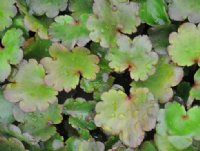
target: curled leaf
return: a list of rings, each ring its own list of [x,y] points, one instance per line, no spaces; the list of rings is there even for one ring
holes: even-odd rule
[[[87,28],[86,27],[86,22],[89,16],[84,14],[80,16],[79,19],[75,19],[70,16],[67,15],[63,16],[59,16],[55,18],[55,22],[51,24],[49,31],[50,36],[52,37],[52,41],[57,42],[62,42],[62,44],[69,48],[73,48],[76,45],[81,46],[85,46],[90,40],[89,36],[89,32]]]
[[[93,12],[94,14],[89,17],[87,24],[87,26],[90,31],[90,38],[95,42],[100,42],[101,46],[103,47],[107,47],[116,46],[117,36],[122,34],[120,33],[129,34],[136,32],[136,27],[141,24],[140,23],[140,19],[138,16],[138,12],[139,8],[137,3],[133,2],[124,2],[124,3],[114,0],[95,0],[94,3],[93,8]]]
[[[47,57],[42,59],[41,62],[44,66],[48,75],[45,78],[45,82],[49,85],[54,87],[57,91],[60,91],[64,89],[67,93],[68,92],[72,89],[73,89],[78,85],[80,76],[87,79],[95,79],[96,75],[96,74],[99,70],[99,66],[98,68],[97,64],[99,61],[98,57],[94,55],[91,55],[89,50],[87,48],[81,47],[77,47],[71,50],[71,51],[63,46],[59,44],[53,44],[50,48],[49,52],[52,58]]]
[[[185,23],[179,27],[178,32],[174,32],[170,34],[169,39],[170,45],[168,48],[169,55],[171,56],[172,60],[180,66],[190,66],[196,63],[199,65],[200,65],[200,45],[199,41],[200,33],[200,25],[196,26],[195,24],[191,23]]]
[[[145,81],[143,82],[132,82],[131,85],[133,87],[147,87],[154,96],[155,98],[159,100],[159,102],[164,103],[170,100],[173,96],[173,91],[171,87],[173,87],[179,84],[183,77],[183,72],[182,68],[176,66],[172,63],[169,63],[169,59],[165,57],[161,57],[156,67],[156,72]]]
[[[103,101],[98,103],[96,106],[96,110],[95,123],[98,127],[100,127],[109,134],[115,135],[119,135],[119,136],[123,143],[131,147],[136,147],[140,145],[144,138],[145,131],[149,131],[155,127],[156,121],[156,117],[158,109],[158,104],[151,93],[150,93],[148,89],[144,88],[140,88],[136,89],[132,88],[130,91],[130,96],[128,96],[122,91],[118,91],[111,89],[110,91],[103,93],[102,98]]]
[[[52,18],[58,15],[59,13],[59,11],[63,11],[67,8],[68,2],[68,0],[55,0],[57,1],[53,0],[29,0],[27,1],[29,6],[30,6],[30,11],[38,15],[41,15],[46,14],[47,17]]]
[[[12,83],[7,84],[4,92],[5,98],[11,102],[19,102],[19,105],[22,110],[26,112],[32,112],[37,110],[35,109],[40,109],[38,110],[42,111],[48,108],[49,104],[52,103],[57,102],[57,97],[56,99],[57,92],[53,90],[54,89],[50,87],[46,85],[45,85],[44,81],[45,73],[44,69],[42,65],[38,64],[36,60],[32,59],[28,61],[24,60],[20,63],[18,72],[11,79]],[[32,77],[31,79],[30,81],[30,77]]]
[[[23,52],[20,47],[22,46],[24,40],[22,36],[22,31],[18,29],[13,28],[9,30],[5,33],[5,34],[2,39],[2,45],[5,47],[3,48],[0,47],[0,82],[4,82],[6,78],[10,75],[11,71],[11,67],[10,64],[12,65],[16,65],[22,60],[23,56]]]
[[[136,37],[133,41],[126,36],[122,36],[117,40],[118,47],[112,48],[109,51],[107,58],[110,61],[109,66],[115,70],[117,72],[121,72],[126,70],[127,68],[130,72],[130,74],[131,78],[137,81],[140,80],[145,81],[150,75],[154,74],[155,70],[155,64],[157,63],[158,59],[158,55],[154,52],[152,50],[152,45],[148,37],[146,36],[140,36]]]

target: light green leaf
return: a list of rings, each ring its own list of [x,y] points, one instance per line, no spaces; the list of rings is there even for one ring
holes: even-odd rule
[[[9,27],[10,25],[11,27],[12,22],[12,18],[17,14],[17,10],[14,4],[15,4],[15,0],[1,0],[0,11],[0,31],[3,31],[4,29]]]
[[[118,46],[110,49],[107,58],[110,61],[109,66],[115,70],[117,72],[121,72],[126,70],[127,69],[129,70],[131,78],[135,80],[136,81],[141,80],[143,81],[147,79],[150,75],[154,74],[155,70],[155,66],[158,60],[158,55],[154,52],[152,50],[152,45],[148,37],[146,36],[139,36],[133,39],[133,42],[128,36],[124,36],[119,38],[117,42]]]
[[[110,91],[103,93],[102,98],[102,102],[97,103],[96,108],[95,124],[103,129],[107,133],[113,135],[118,135],[124,144],[134,148],[140,145],[144,138],[145,131],[149,131],[155,127],[156,122],[156,118],[158,110],[158,106],[157,102],[147,88],[140,88],[136,89],[132,88],[130,91],[130,96],[127,96],[123,91],[119,90],[119,91],[111,89]]]
[[[37,110],[43,111],[48,108],[49,104],[51,104],[55,102],[57,102],[57,92],[53,90],[53,88],[46,85],[44,81],[45,71],[42,65],[38,64],[36,60],[32,59],[28,61],[24,60],[20,63],[19,68],[15,75],[10,80],[12,83],[7,84],[4,93],[6,99],[11,102],[19,102],[19,105],[22,110],[26,112],[32,112]],[[30,79],[31,76],[31,81]]]
[[[71,50],[71,51],[60,44],[53,44],[50,48],[49,52],[52,58],[48,57],[42,59],[41,62],[46,70],[47,74],[45,78],[45,82],[49,85],[54,87],[57,91],[62,91],[63,89],[67,92],[68,92],[72,89],[76,88],[77,84],[78,86],[80,75],[84,78],[89,79],[91,80],[96,78],[96,74],[99,70],[99,68],[97,65],[99,61],[98,57],[94,55],[91,55],[89,50],[87,48],[81,47],[77,47]]]
[[[6,32],[3,37],[1,42],[4,47],[5,48],[2,48],[0,47],[0,82],[4,82],[6,78],[10,75],[11,71],[11,67],[10,64],[12,65],[16,65],[22,60],[23,56],[23,52],[21,48],[20,48],[22,45],[24,40],[22,36],[22,31],[18,29],[13,28],[11,29],[6,31]]]
[[[139,7],[137,3],[133,2],[126,2],[122,3],[115,0],[96,0],[94,1],[93,10],[93,15],[90,16],[87,23],[87,26],[90,31],[90,38],[95,42],[100,42],[101,46],[104,47],[109,48],[113,46],[116,46],[117,37],[122,33],[126,34],[130,34],[134,32],[136,32],[136,27],[140,25],[140,19],[138,16]]]
[[[89,32],[86,26],[86,22],[88,18],[88,16],[87,14],[83,14],[78,18],[80,19],[75,19],[70,16],[67,15],[63,16],[59,16],[55,18],[55,22],[51,24],[49,31],[49,33],[52,38],[51,40],[55,42],[60,42],[68,48],[74,48],[75,45],[77,45],[81,47],[86,45],[90,40],[89,36]]]

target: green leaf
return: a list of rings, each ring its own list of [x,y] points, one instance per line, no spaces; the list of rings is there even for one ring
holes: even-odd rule
[[[176,25],[172,24],[168,25],[162,25],[153,27],[148,30],[149,37],[152,43],[154,49],[158,54],[165,55],[167,54],[167,48],[169,44],[169,36],[171,32],[176,30]]]
[[[90,101],[85,102],[87,101],[86,100],[82,98],[78,98],[74,99],[67,99],[65,103],[64,104],[63,113],[67,115],[70,115],[74,117],[79,117],[83,119],[87,119],[86,118],[89,114],[95,107],[95,103]]]
[[[6,99],[11,102],[19,102],[19,105],[22,110],[26,112],[32,112],[37,110],[43,111],[48,108],[49,104],[51,104],[55,102],[57,102],[57,96],[56,98],[57,92],[53,88],[46,85],[44,81],[45,71],[42,65],[38,64],[36,60],[32,59],[28,61],[24,60],[20,63],[18,71],[17,71],[15,75],[14,73],[10,80],[12,83],[7,84],[4,93]],[[30,79],[31,76],[31,81]]]
[[[168,7],[168,13],[171,19],[177,21],[183,21],[188,18],[189,22],[195,23],[199,23],[200,21],[200,1],[196,0],[167,0],[169,4]]]
[[[119,90],[119,91],[111,89],[110,91],[103,93],[102,98],[102,102],[97,103],[96,107],[96,111],[95,122],[96,126],[100,127],[107,133],[113,135],[118,135],[124,144],[134,148],[140,145],[144,138],[145,131],[149,131],[155,127],[156,122],[156,118],[158,110],[158,106],[157,102],[147,88],[140,88],[136,89],[132,88],[130,91],[130,96],[127,96],[123,91]]]
[[[38,60],[36,61],[40,61],[43,57],[47,57],[50,56],[49,53],[49,48],[51,45],[52,44],[50,40],[47,40],[41,39],[37,36],[35,37],[33,37],[25,41],[23,49],[24,49],[24,59],[28,59],[33,58]]]
[[[44,142],[43,146],[44,145],[42,148],[44,149],[41,151],[48,151],[46,150],[51,151],[59,151],[60,148],[61,150],[64,146],[64,141],[63,143],[64,139],[64,138],[57,133],[55,135],[51,137],[48,141]]]
[[[156,72],[145,81],[144,82],[138,81],[140,82],[134,82],[134,80],[131,84],[132,87],[147,87],[157,100],[159,100],[159,102],[164,103],[170,100],[173,96],[173,91],[171,87],[178,85],[178,83],[182,80],[183,76],[183,72],[182,68],[178,67],[172,63],[170,63],[168,58],[164,57],[161,57],[156,67]]]
[[[21,141],[26,143],[27,144],[31,147],[32,147],[38,148],[39,145],[38,144],[39,140],[38,139],[33,137],[33,136],[26,132],[25,133],[23,132],[22,131],[20,128],[12,124],[8,125],[2,124],[0,124],[0,136],[4,136],[9,137],[7,136],[11,137],[16,138]]]
[[[53,21],[52,20],[43,16],[44,17],[35,17],[31,15],[28,11],[28,10],[27,6],[28,7],[24,1],[24,3],[20,0],[16,0],[17,5],[21,13],[25,16],[24,19],[24,23],[26,28],[29,28],[27,29],[33,32],[36,32],[41,39],[49,39],[48,32],[48,28],[49,24]]]
[[[31,112],[27,113],[26,113],[22,111],[17,107],[13,109],[14,116],[17,121],[21,123],[20,124],[19,127],[25,132],[29,133],[40,140],[45,141],[47,140],[56,133],[56,126],[55,128],[54,124],[59,124],[62,120],[62,114],[61,116],[62,111],[62,107],[56,104],[52,104],[54,105],[50,105],[48,109],[44,111]]]
[[[200,100],[200,69],[198,69],[194,76],[194,84],[191,90],[190,91],[190,96],[195,99]]]
[[[10,124],[15,121],[14,120],[14,119],[12,111],[14,104],[11,103],[6,100],[3,95],[3,92],[0,88],[0,112],[1,110],[0,115],[0,123],[3,124]]]
[[[137,149],[135,150],[136,149],[133,150],[133,148],[126,147],[121,141],[119,141],[115,143],[112,147],[112,148],[107,151],[114,151],[112,150],[116,151],[139,151]]]
[[[100,42],[101,46],[104,47],[109,48],[113,46],[116,46],[117,37],[121,35],[121,33],[128,34],[130,34],[136,32],[136,27],[140,25],[140,19],[138,16],[139,7],[137,3],[133,2],[126,2],[122,3],[115,0],[94,0],[93,11],[93,15],[90,16],[87,23],[87,26],[90,31],[90,37],[92,41],[96,42]]]
[[[184,82],[182,82],[177,86],[176,95],[180,97],[185,101],[189,100],[188,99],[191,88],[190,83],[188,82],[182,81]]]
[[[172,61],[176,63],[180,66],[190,66],[196,63],[199,65],[200,65],[200,42],[199,44],[200,36],[200,25],[196,26],[195,24],[191,23],[184,23],[179,27],[178,32],[174,32],[170,34],[169,39],[170,45],[168,48],[168,52],[172,59]]]
[[[79,19],[75,19],[70,16],[67,15],[63,16],[59,16],[55,18],[55,22],[51,24],[49,31],[49,33],[52,38],[51,40],[55,42],[60,42],[68,48],[74,48],[75,45],[77,45],[81,47],[86,45],[90,40],[89,36],[89,32],[86,26],[86,22],[88,18],[88,14],[84,14],[80,16]]]
[[[190,135],[194,136],[199,134],[200,132],[200,127],[197,125],[200,125],[200,117],[199,119],[200,113],[200,108],[196,106],[196,107],[191,108],[187,111],[185,111],[185,108],[179,104],[174,102],[175,103],[168,104],[166,107],[166,117],[165,115],[166,123],[170,133],[176,135],[181,135],[179,136],[186,135]]]
[[[13,138],[0,137],[0,149],[3,151],[13,151],[11,150],[16,151],[26,151],[23,144],[21,144],[23,143],[18,140],[19,139]]]
[[[14,4],[15,4],[15,0],[1,0],[0,11],[0,31],[3,31],[4,29],[9,27],[10,25],[11,27],[12,22],[12,18],[17,14],[17,10]]]
[[[41,39],[49,39],[48,31],[48,27],[52,21],[52,20],[49,19],[44,17],[37,18],[28,14],[27,13],[24,19],[25,26],[31,31],[34,32],[36,32]]]
[[[109,51],[107,58],[110,61],[109,66],[115,70],[117,72],[121,72],[126,70],[127,69],[129,70],[131,78],[135,80],[136,81],[141,80],[143,81],[147,79],[150,75],[154,74],[155,70],[155,66],[158,60],[158,55],[154,52],[152,50],[152,45],[148,37],[146,36],[140,36],[136,37],[133,41],[128,37],[124,36],[119,38],[117,42],[118,46],[119,47],[111,48]]]
[[[27,1],[30,8],[30,12],[40,16],[45,14],[47,17],[52,18],[58,15],[59,13],[59,11],[63,11],[67,8],[68,4],[68,0],[55,0],[57,1],[53,0],[29,0]]]
[[[99,70],[98,64],[99,60],[97,56],[93,55],[91,55],[89,50],[87,48],[81,47],[77,47],[71,50],[71,51],[60,44],[54,44],[49,48],[50,56],[53,58],[47,57],[42,59],[41,62],[45,69],[47,73],[46,78],[45,76],[45,81],[48,85],[52,86],[58,91],[62,91],[63,89],[67,92],[68,92],[72,89],[76,88],[77,84],[78,86],[80,75],[84,78],[89,79],[91,80],[96,78],[96,74]]]
[[[100,142],[96,142],[93,140],[92,139],[87,141],[86,140],[82,140],[74,137],[72,137],[68,139],[66,143],[67,145],[67,151],[104,151],[104,144]]]
[[[170,21],[168,15],[166,11],[165,5],[166,5],[164,0],[140,0],[140,13],[139,13],[142,20],[146,23],[153,26],[156,25],[170,24]]]
[[[93,121],[89,120],[88,121],[84,119],[76,117],[69,117],[69,124],[73,125],[71,126],[78,129],[80,129],[78,128],[83,129],[94,130],[96,127]]]
[[[4,47],[5,48],[2,48],[0,47],[0,82],[4,82],[6,78],[10,75],[11,71],[11,67],[10,64],[12,65],[16,65],[22,60],[23,56],[23,52],[21,48],[20,48],[22,45],[24,40],[22,36],[22,31],[18,29],[13,28],[11,29],[6,31],[6,32],[3,37],[1,42]]]
[[[83,14],[91,14],[92,12],[92,10],[93,0],[83,0],[85,1],[81,0],[69,0],[69,9],[72,13],[72,16],[76,18],[81,18],[79,17]]]
[[[173,108],[173,111],[176,115],[177,109],[184,108],[177,103],[168,103],[165,107],[165,109],[161,109],[158,114],[158,120],[157,118],[158,123],[156,127],[155,144],[159,151],[198,151],[192,146],[193,140],[193,136],[191,135],[179,135],[173,134],[171,133],[167,123],[169,123],[172,121],[168,119],[167,120],[167,116],[166,109],[167,111],[170,107],[171,109]],[[177,122],[178,124],[175,126],[179,126],[179,123]],[[181,106],[179,107],[176,109],[177,106]],[[173,116],[170,118],[173,118],[174,114]],[[183,129],[179,130],[180,131]],[[172,107],[173,105],[174,107]]]
[[[100,58],[99,65],[100,70],[98,74],[97,72],[96,78],[93,80],[81,79],[80,83],[80,87],[86,92],[89,93],[93,93],[93,96],[94,100],[99,101],[100,101],[100,98],[103,92],[108,91],[112,86],[114,81],[114,77],[109,74],[113,71],[112,70],[108,65],[109,61],[107,60],[106,59],[106,55],[108,50],[104,48],[103,48],[97,43],[92,43],[90,46],[91,52],[98,56]]]
[[[146,141],[142,144],[142,145],[140,149],[140,151],[157,151],[157,150],[152,142]]]

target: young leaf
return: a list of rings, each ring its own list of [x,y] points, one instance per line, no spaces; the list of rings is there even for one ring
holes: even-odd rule
[[[173,91],[171,87],[178,85],[178,83],[182,80],[183,76],[183,72],[182,68],[176,66],[172,63],[169,63],[169,59],[165,57],[161,57],[156,67],[156,72],[145,81],[143,82],[134,82],[134,80],[131,84],[132,87],[147,87],[154,96],[155,98],[159,100],[159,102],[164,103],[170,100],[173,96]]]
[[[63,11],[67,8],[68,2],[68,0],[55,0],[57,1],[53,0],[29,0],[27,1],[29,6],[30,6],[30,12],[31,12],[37,15],[41,15],[40,16],[45,14],[47,17],[52,18],[58,15],[59,13],[59,11]]]
[[[1,0],[0,11],[0,31],[3,31],[4,29],[9,27],[12,23],[12,18],[17,14],[17,10],[14,4],[15,4],[15,0]]]
[[[4,82],[6,78],[10,75],[11,71],[11,67],[10,64],[12,65],[16,65],[22,60],[23,56],[23,52],[20,47],[22,46],[24,40],[22,36],[22,31],[18,29],[13,28],[7,31],[6,32],[2,39],[2,45],[5,47],[3,48],[0,47],[0,82]]]
[[[168,11],[170,18],[176,21],[185,21],[183,20],[188,19],[190,22],[195,23],[199,23],[200,21],[200,2],[196,0],[167,0],[169,4],[168,7]]]
[[[42,59],[41,62],[44,66],[48,75],[45,78],[45,82],[49,85],[54,87],[57,91],[62,91],[63,89],[67,92],[68,92],[72,89],[76,88],[79,82],[79,77],[82,76],[83,78],[90,79],[95,79],[96,75],[96,74],[99,70],[99,68],[97,65],[99,61],[98,57],[94,55],[91,55],[89,50],[87,48],[81,47],[77,47],[71,50],[71,51],[60,44],[53,44],[50,48],[49,52],[52,58],[47,57]]]
[[[109,66],[115,70],[117,72],[121,72],[126,70],[127,68],[130,72],[130,77],[136,81],[141,80],[143,81],[147,79],[150,75],[154,74],[155,70],[155,64],[157,63],[158,59],[158,55],[154,52],[152,50],[152,45],[148,37],[146,36],[140,36],[136,37],[133,41],[126,36],[122,36],[117,40],[118,47],[112,48],[109,51],[107,58],[110,61]]]
[[[6,99],[11,102],[19,102],[19,105],[22,110],[26,112],[32,112],[37,110],[35,109],[39,109],[41,111],[42,111],[48,108],[49,104],[52,103],[57,102],[57,97],[56,99],[57,92],[53,90],[54,89],[50,87],[46,85],[45,86],[44,79],[45,73],[44,69],[42,65],[38,64],[36,60],[32,59],[28,61],[24,60],[20,63],[19,68],[19,69],[16,74],[10,80],[12,83],[7,84],[4,93]],[[30,79],[31,76],[31,81]]]
[[[104,47],[108,48],[109,47],[116,46],[117,36],[122,34],[120,33],[129,34],[136,32],[136,27],[141,24],[140,23],[140,18],[138,17],[138,13],[139,7],[137,3],[133,2],[126,2],[122,3],[115,0],[95,0],[94,3],[93,8],[93,12],[94,14],[89,17],[87,24],[87,26],[90,31],[90,38],[95,42],[100,42],[101,46]]]
[[[40,140],[45,141],[47,140],[56,133],[56,129],[53,124],[58,124],[62,121],[62,117],[61,112],[62,114],[62,110],[61,106],[54,104],[55,105],[50,105],[48,109],[44,111],[31,112],[27,113],[26,113],[22,111],[17,107],[15,107],[13,111],[15,119],[19,122],[20,122],[20,128],[25,132],[29,133]]]
[[[169,39],[170,45],[168,48],[169,55],[171,56],[172,60],[180,66],[190,66],[196,63],[199,65],[200,65],[200,45],[199,41],[200,31],[200,25],[196,26],[195,24],[191,23],[185,23],[179,27],[178,32],[175,32],[171,33]]]
[[[144,138],[145,131],[149,131],[155,127],[156,121],[156,117],[158,109],[158,104],[151,93],[150,93],[148,89],[144,88],[140,88],[136,89],[132,88],[130,91],[130,96],[127,96],[123,91],[119,91],[111,89],[110,91],[103,93],[102,98],[103,101],[98,103],[96,106],[96,110],[95,123],[98,127],[100,127],[109,134],[115,135],[119,135],[119,136],[123,143],[131,147],[136,147],[140,145]]]
[[[200,100],[200,69],[198,69],[194,76],[194,83],[195,81],[194,85],[190,91],[190,95],[191,97],[196,99],[199,100]]]
[[[170,24],[170,21],[168,15],[166,11],[165,5],[166,5],[164,0],[140,0],[140,11],[139,13],[142,20],[146,23],[153,26],[156,25]]]
[[[90,40],[89,36],[89,32],[87,28],[86,27],[86,22],[88,18],[88,14],[84,14],[80,16],[79,19],[75,19],[70,16],[67,15],[63,16],[59,16],[55,18],[55,22],[51,24],[49,31],[50,36],[52,37],[52,41],[56,42],[60,42],[61,41],[63,45],[64,45],[68,48],[74,48],[75,45],[81,46],[81,47],[86,45]]]

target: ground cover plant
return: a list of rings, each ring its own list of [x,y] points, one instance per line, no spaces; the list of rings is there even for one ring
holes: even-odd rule
[[[200,151],[200,35],[200,0],[195,0],[0,0],[0,151]]]

